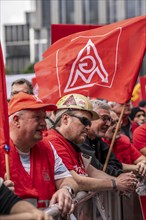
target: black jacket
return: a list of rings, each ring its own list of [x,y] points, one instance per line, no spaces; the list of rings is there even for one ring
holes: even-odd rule
[[[10,211],[15,204],[19,201],[21,201],[21,199],[11,191],[10,191],[8,187],[6,187],[2,182],[0,178],[0,215],[3,214],[1,215],[9,214],[10,212]]]
[[[96,168],[100,170],[103,170],[103,167],[108,153],[109,147],[102,139],[97,137],[96,139],[92,140],[91,141],[88,137],[86,140],[83,144],[79,145],[78,145],[83,153],[88,155],[92,156],[91,164]],[[122,170],[122,166],[121,161],[120,163],[116,157],[113,152],[112,152],[110,156],[108,164],[106,169],[106,173],[110,174],[108,175],[116,176],[120,175],[123,171]]]

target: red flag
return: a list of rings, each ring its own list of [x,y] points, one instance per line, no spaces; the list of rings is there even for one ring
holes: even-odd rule
[[[9,144],[9,132],[8,115],[8,106],[7,101],[6,84],[5,75],[3,59],[1,44],[0,45],[0,146],[3,147]]]
[[[134,85],[136,81],[146,48],[146,15],[137,17],[118,22],[95,29],[74,34],[61,39],[52,45],[44,54],[44,60],[36,64],[35,67],[37,81],[39,88],[39,95],[41,98],[50,102],[56,102],[58,98],[69,93],[82,93],[86,91],[88,96],[92,98],[93,97],[101,98],[122,103],[127,102],[131,97]]]
[[[146,76],[142,76],[144,77],[140,77],[140,81],[141,91],[141,96],[143,100],[146,100]]]
[[[51,27],[51,42],[52,44],[58,40],[69,35],[79,32],[88,30],[93,29],[98,27],[102,27],[98,25],[87,25],[71,24],[52,24]]]

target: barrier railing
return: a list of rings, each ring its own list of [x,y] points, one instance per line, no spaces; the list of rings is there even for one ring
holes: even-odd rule
[[[134,193],[127,197],[128,196],[120,196],[118,192],[108,192],[92,193],[88,193],[86,192],[83,191],[79,192],[74,200],[75,205],[75,209],[73,214],[67,217],[67,220],[138,220],[143,220],[139,201],[138,196],[136,193]],[[59,210],[57,204],[48,209],[44,210],[56,219],[54,220],[60,220],[61,218]]]

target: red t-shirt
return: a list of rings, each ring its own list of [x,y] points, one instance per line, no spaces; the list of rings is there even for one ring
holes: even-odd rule
[[[146,147],[146,123],[144,123],[144,124],[135,129],[134,133],[133,134],[133,142],[135,147],[139,150],[140,150],[145,147]]]
[[[116,139],[116,140],[113,147],[113,151],[117,158],[121,163],[129,164],[133,164],[135,160],[137,160],[141,155],[141,154],[134,146],[130,141],[130,139],[125,135],[121,135],[120,138]]]
[[[58,154],[61,158],[63,162],[68,169],[69,170],[73,170],[77,172],[79,174],[83,175],[87,175],[83,161],[81,157],[81,152],[79,152],[72,146],[70,142],[63,137],[60,133],[53,129],[49,129],[47,133],[49,135],[45,137],[50,139],[48,140],[52,143]]]
[[[132,129],[131,127],[132,134],[133,134],[136,128],[140,126],[135,122],[132,122]]]

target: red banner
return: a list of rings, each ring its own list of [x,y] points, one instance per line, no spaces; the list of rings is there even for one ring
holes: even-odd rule
[[[4,67],[2,51],[1,44],[0,45],[0,146],[3,147],[7,144],[8,146],[9,138],[9,132],[8,115],[8,106],[7,102],[6,85],[5,74]]]
[[[146,100],[146,76],[142,76],[144,77],[140,77],[140,81],[141,91],[141,98],[144,100]]]
[[[100,27],[102,26],[96,25],[83,25],[67,24],[52,24],[51,27],[51,44],[52,44],[58,40],[69,35],[79,32],[88,30]]]
[[[134,18],[128,19],[98,28],[70,35],[61,39],[52,45],[44,54],[44,60],[36,64],[35,67],[37,81],[39,88],[39,96],[46,101],[55,103],[60,97],[69,93],[83,93],[92,98],[93,97],[101,98],[122,103],[124,103],[130,100],[134,86],[136,82],[145,52],[146,48],[146,16],[140,16]]]

